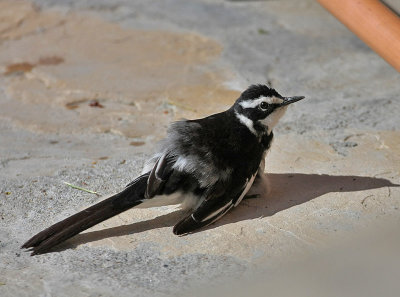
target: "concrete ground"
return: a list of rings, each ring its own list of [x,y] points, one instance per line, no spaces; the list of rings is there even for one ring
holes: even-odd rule
[[[350,238],[370,228],[384,223],[395,224],[400,222],[400,79],[400,75],[314,1],[223,1],[219,0],[119,1],[36,0],[32,2],[0,0],[0,296],[139,296],[194,295],[205,287],[229,284],[240,279],[252,279],[256,273],[271,273],[305,257],[311,262],[319,260],[318,254],[336,242]],[[182,117],[195,118],[226,109],[250,83],[269,83],[283,95],[305,95],[307,99],[291,107],[275,131],[275,141],[267,158],[267,175],[273,187],[265,197],[245,201],[221,220],[203,231],[184,237],[173,236],[172,227],[182,214],[173,207],[130,210],[97,226],[61,245],[55,252],[34,257],[19,249],[23,242],[46,227],[99,200],[98,196],[68,187],[64,181],[108,195],[119,191],[140,172],[141,167],[156,143],[165,133],[168,123]]]

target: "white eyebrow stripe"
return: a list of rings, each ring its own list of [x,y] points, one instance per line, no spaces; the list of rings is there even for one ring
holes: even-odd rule
[[[266,97],[261,97],[255,100],[248,100],[240,102],[239,105],[240,105],[244,108],[253,108],[257,107],[260,103],[264,101],[267,102],[266,99]]]
[[[235,113],[236,117],[238,118],[240,122],[246,126],[253,134],[257,136],[257,132],[254,128],[253,123],[254,122],[245,116],[236,112]]]
[[[283,101],[283,99],[273,96],[274,97],[267,97],[269,98],[263,97],[266,98],[267,102],[267,103],[272,104],[281,104]]]
[[[266,102],[269,104],[279,104],[283,102],[283,99],[274,96],[272,97],[268,97],[262,96],[257,99],[253,100],[248,100],[240,102],[239,105],[240,105],[244,108],[254,108],[258,106],[262,102]]]

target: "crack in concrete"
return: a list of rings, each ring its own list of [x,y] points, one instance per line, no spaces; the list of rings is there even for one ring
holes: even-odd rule
[[[283,229],[284,228],[277,227],[273,225],[267,220],[266,219],[266,224],[270,226],[274,229],[278,230],[287,235],[290,237],[292,237],[305,244],[308,246],[312,246],[312,244],[305,240],[300,237],[293,232],[292,231]]]

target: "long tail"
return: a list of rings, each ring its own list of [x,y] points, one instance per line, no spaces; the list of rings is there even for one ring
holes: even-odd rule
[[[45,253],[60,243],[89,228],[116,215],[142,203],[147,184],[147,180],[149,175],[148,173],[139,177],[131,183],[121,192],[69,217],[53,225],[34,236],[25,243],[23,244],[21,248],[31,248],[31,255],[33,255]]]

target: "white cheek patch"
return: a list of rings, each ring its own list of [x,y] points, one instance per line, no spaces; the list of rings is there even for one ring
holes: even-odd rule
[[[287,106],[285,106],[283,107],[277,108],[274,112],[269,115],[264,119],[259,121],[261,124],[268,127],[268,135],[276,125],[280,119],[284,114],[286,112]]]

